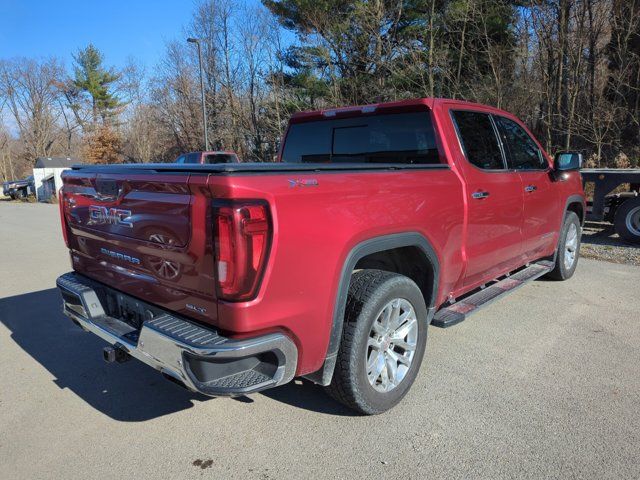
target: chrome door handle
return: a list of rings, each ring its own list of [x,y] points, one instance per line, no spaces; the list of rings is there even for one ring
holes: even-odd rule
[[[472,194],[472,198],[477,199],[484,199],[488,197],[489,197],[489,192],[483,191],[478,191],[473,193]]]
[[[531,193],[537,190],[537,186],[533,185],[529,185],[525,187],[525,192]]]

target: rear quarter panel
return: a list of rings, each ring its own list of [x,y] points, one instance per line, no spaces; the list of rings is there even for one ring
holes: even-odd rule
[[[350,251],[362,241],[385,235],[406,232],[419,232],[432,244],[442,266],[439,297],[451,290],[462,272],[461,245],[463,222],[462,187],[457,176],[449,169],[422,170],[308,174],[302,175],[259,175],[211,176],[208,183],[213,197],[258,198],[267,200],[271,206],[274,226],[272,247],[267,267],[257,298],[251,302],[237,303],[219,302],[217,320],[220,328],[240,334],[282,328],[293,337],[300,351],[299,374],[309,373],[321,367],[327,348],[342,267]],[[299,186],[306,180],[317,180],[316,186]],[[288,180],[303,180],[293,184]]]

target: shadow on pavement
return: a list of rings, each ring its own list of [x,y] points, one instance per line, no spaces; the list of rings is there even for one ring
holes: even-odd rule
[[[193,407],[193,400],[205,401],[208,397],[192,393],[168,382],[159,373],[135,360],[123,364],[109,365],[102,360],[102,348],[107,344],[94,335],[86,333],[72,323],[61,313],[61,298],[56,288],[0,299],[0,319],[11,332],[11,339],[52,374],[58,387],[69,389],[96,409],[116,420],[123,421],[143,421]]]
[[[194,405],[194,401],[210,402],[216,399],[185,390],[167,381],[156,371],[134,359],[123,364],[105,364],[102,358],[102,348],[107,344],[97,337],[83,331],[64,316],[61,311],[61,299],[56,288],[44,290],[0,299],[0,321],[10,330],[12,340],[53,375],[57,386],[69,389],[97,410],[118,421],[129,422],[144,421],[190,408]],[[352,415],[353,413],[328,397],[320,388],[308,382],[291,383],[262,393],[270,398],[300,408],[335,415]],[[237,401],[246,403],[247,408],[251,408],[252,399],[238,396]]]
[[[342,416],[360,416],[354,411],[349,409],[331,398],[324,392],[322,387],[309,381],[296,379],[294,382],[275,388],[266,390],[260,393],[274,400],[296,407],[303,409],[331,415]]]
[[[595,222],[587,221],[584,226],[581,241],[583,244],[611,246],[627,248],[638,248],[638,246],[633,244],[627,243],[618,237],[614,229],[613,225],[605,222]]]

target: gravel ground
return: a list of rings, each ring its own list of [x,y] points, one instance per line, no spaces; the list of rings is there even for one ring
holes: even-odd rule
[[[581,259],[574,277],[568,282],[536,281],[488,307],[451,329],[430,328],[426,358],[411,392],[400,405],[388,413],[373,417],[355,416],[311,384],[299,381],[246,398],[208,398],[187,392],[161,378],[158,373],[136,361],[107,366],[101,359],[102,340],[79,329],[61,314],[55,278],[71,268],[61,234],[55,205],[0,203],[0,432],[0,479],[100,479],[107,478],[166,479],[403,479],[444,478],[475,479],[638,479],[640,470],[640,327],[638,316],[639,267]]]
[[[582,257],[615,263],[640,266],[640,245],[635,245],[629,244],[620,239],[614,230],[611,224],[603,222],[587,222],[583,230],[581,252]]]

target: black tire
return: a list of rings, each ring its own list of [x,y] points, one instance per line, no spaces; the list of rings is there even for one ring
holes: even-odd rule
[[[22,200],[23,199],[26,197],[25,192],[24,190],[20,189],[16,191],[16,199]]]
[[[352,275],[345,312],[343,335],[331,384],[327,388],[328,393],[335,399],[350,408],[362,414],[378,414],[388,410],[398,404],[406,394],[415,380],[425,353],[427,334],[427,310],[423,296],[417,285],[410,279],[401,275],[379,270],[368,269],[356,272]],[[367,344],[374,323],[386,305],[395,299],[406,300],[413,307],[417,321],[417,336],[413,358],[404,376],[392,390],[384,392],[376,390],[368,380],[366,364],[369,348]]]
[[[559,240],[554,269],[545,276],[555,280],[566,280],[572,277],[576,269],[578,263],[581,240],[581,226],[579,218],[575,212],[567,211],[565,217]],[[567,241],[567,236],[572,228],[572,225],[576,227],[577,237],[577,243],[575,247],[575,255],[570,267],[566,260],[569,255],[566,247]]]
[[[638,222],[638,215],[640,215],[640,197],[634,197],[626,200],[617,208],[614,219],[614,227],[617,234],[624,240],[630,243],[640,244],[640,225]]]

